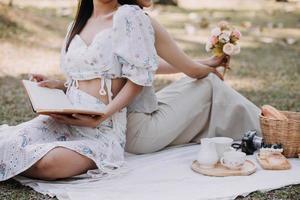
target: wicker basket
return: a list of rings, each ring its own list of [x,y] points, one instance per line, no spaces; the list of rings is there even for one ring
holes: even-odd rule
[[[295,112],[281,111],[288,119],[287,121],[278,120],[267,118],[261,115],[260,118],[261,127],[263,136],[265,143],[270,144],[279,143],[283,145],[284,152],[283,153],[286,157],[290,158],[294,157],[298,157],[298,153],[300,153],[300,114],[299,112]]]

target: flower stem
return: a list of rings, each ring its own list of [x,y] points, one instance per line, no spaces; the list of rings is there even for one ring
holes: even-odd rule
[[[223,76],[224,78],[227,70],[227,69],[228,68],[224,67]]]

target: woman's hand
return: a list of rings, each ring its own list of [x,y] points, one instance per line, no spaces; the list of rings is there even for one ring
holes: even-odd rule
[[[38,82],[38,86],[43,87],[45,87],[53,89],[59,89],[63,90],[65,89],[64,82],[59,80],[43,80],[45,81]]]
[[[46,87],[52,89],[58,89],[65,90],[64,83],[63,81],[50,79],[47,77],[43,75],[39,74],[30,74],[29,76],[29,80],[31,81],[38,82],[38,86],[42,87]]]
[[[40,82],[48,80],[49,79],[45,76],[41,74],[29,74],[28,76],[30,81],[36,82]]]
[[[90,115],[76,114],[72,114],[71,116],[59,114],[50,114],[49,116],[53,117],[55,120],[63,124],[78,126],[88,127],[95,128],[104,121],[109,117],[106,114],[94,116]]]
[[[219,77],[222,81],[224,81],[224,77],[219,71],[218,72],[216,68],[211,67],[211,71],[212,69],[211,73],[213,73]]]
[[[230,56],[226,55],[223,55],[219,57],[215,56],[213,56],[206,60],[207,63],[205,63],[211,67],[217,68],[219,67],[223,67],[228,69],[230,64]]]
[[[222,67],[226,68],[223,70],[230,69],[229,65],[230,63],[230,56],[226,55],[222,55],[224,56],[216,57],[218,56],[213,56],[203,62],[207,63],[205,64],[211,67],[212,73],[216,74],[221,80],[224,80],[224,74],[222,75],[217,69],[217,68]]]

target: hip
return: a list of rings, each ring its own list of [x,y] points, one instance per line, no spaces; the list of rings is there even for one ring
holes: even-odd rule
[[[96,135],[109,133],[113,133],[123,138],[123,134],[125,135],[126,128],[127,122],[127,110],[128,109],[124,108],[123,109],[115,113],[106,120],[100,124],[95,128],[86,127],[72,126],[71,125],[72,130],[74,128],[82,134],[86,136],[89,136],[96,137]],[[67,95],[72,104],[77,107],[82,107],[97,110],[104,110],[107,105],[104,102],[97,98],[81,90],[74,87],[72,87],[68,90]]]

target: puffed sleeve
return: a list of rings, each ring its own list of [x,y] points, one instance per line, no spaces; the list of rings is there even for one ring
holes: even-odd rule
[[[113,24],[113,53],[118,62],[121,66],[121,76],[127,78],[133,82],[139,85],[146,86],[151,86],[153,82],[155,73],[157,69],[158,63],[158,58],[156,50],[154,45],[155,41],[154,31],[149,18],[138,6],[124,5],[118,9],[114,17]]]

